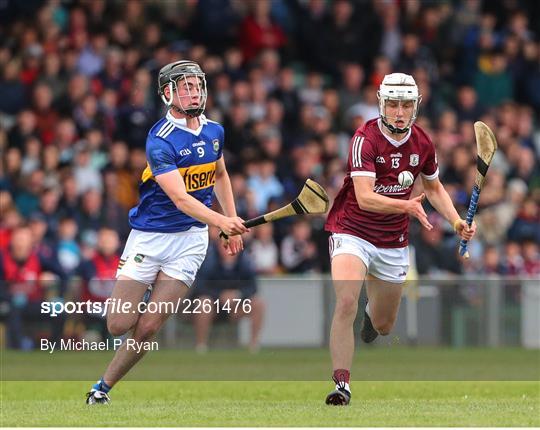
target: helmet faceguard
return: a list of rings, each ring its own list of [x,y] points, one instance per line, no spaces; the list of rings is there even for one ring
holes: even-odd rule
[[[394,73],[385,76],[381,84],[377,95],[379,102],[379,111],[382,122],[392,133],[402,134],[408,132],[417,117],[419,105],[421,102],[421,97],[413,77],[409,75],[401,73]],[[389,123],[386,113],[386,104],[387,100],[397,100],[401,102],[408,101],[413,101],[414,104],[413,113],[407,125],[402,128],[397,127]]]
[[[172,63],[165,66],[159,71],[158,80],[158,93],[165,105],[189,117],[196,117],[200,115],[204,112],[207,98],[207,87],[204,73],[198,64],[191,61],[184,60]],[[173,91],[175,91],[179,99],[183,102],[178,106],[173,104]],[[187,94],[180,95],[179,90],[179,86],[186,83]],[[191,77],[196,77],[196,87],[190,87],[187,80]],[[165,87],[169,87],[169,99],[165,94]],[[182,104],[190,106],[187,108],[182,107]],[[194,102],[198,96],[198,105]]]

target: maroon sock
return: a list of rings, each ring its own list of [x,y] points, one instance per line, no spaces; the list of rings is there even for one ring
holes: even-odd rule
[[[339,384],[340,382],[349,384],[350,382],[350,371],[345,369],[335,369],[333,373],[333,378],[332,378],[336,384]]]

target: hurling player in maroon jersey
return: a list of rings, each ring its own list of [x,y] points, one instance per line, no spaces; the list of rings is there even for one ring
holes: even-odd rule
[[[347,405],[351,397],[349,382],[354,349],[353,323],[356,317],[361,287],[365,279],[368,299],[361,331],[361,339],[369,344],[379,335],[387,335],[395,323],[401,298],[403,285],[409,268],[408,237],[409,216],[413,216],[429,231],[432,227],[422,206],[422,200],[427,197],[432,206],[451,224],[459,237],[470,241],[476,230],[474,223],[470,228],[457,212],[451,199],[439,180],[437,160],[434,146],[429,136],[415,123],[421,98],[417,86],[412,76],[400,73],[394,73],[384,77],[378,93],[380,117],[366,122],[353,136],[349,154],[347,175],[330,211],[325,227],[331,234],[329,242],[332,275],[336,297],[336,302],[330,336],[330,346],[336,389],[327,396],[326,404]],[[423,194],[410,200],[412,186],[417,176],[421,176],[424,189]]]

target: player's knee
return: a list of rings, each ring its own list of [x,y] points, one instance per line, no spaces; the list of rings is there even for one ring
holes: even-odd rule
[[[146,319],[139,322],[134,333],[133,338],[138,342],[148,341],[154,337],[157,333],[161,327],[161,322],[156,320],[152,320]]]
[[[132,327],[131,323],[128,323],[119,319],[115,318],[108,318],[107,323],[107,328],[109,332],[112,336],[121,336],[128,332]]]
[[[336,314],[340,316],[352,317],[356,316],[358,308],[358,301],[356,297],[352,295],[343,295],[337,299],[336,304]]]
[[[394,325],[392,321],[383,319],[384,320],[378,320],[372,321],[373,326],[376,331],[381,335],[383,336],[388,335],[391,331]]]

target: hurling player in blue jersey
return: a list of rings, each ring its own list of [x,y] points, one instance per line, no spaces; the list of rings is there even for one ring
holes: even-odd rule
[[[205,257],[208,244],[208,225],[216,226],[230,238],[222,243],[232,256],[243,250],[241,234],[247,231],[242,219],[237,217],[231,185],[222,154],[225,131],[221,125],[203,116],[207,95],[205,75],[198,64],[190,61],[178,61],[162,67],[158,77],[158,93],[168,108],[166,116],[157,122],[149,132],[146,143],[147,167],[142,175],[140,187],[140,203],[129,212],[129,223],[132,228],[119,264],[117,279],[107,310],[107,327],[112,336],[120,336],[129,333],[103,375],[87,395],[87,404],[109,403],[109,391],[142,357],[154,344],[150,342],[169,316],[176,310],[168,304],[177,304],[188,291]],[[223,211],[224,215],[210,209],[214,191]],[[146,312],[139,312],[140,303],[144,301],[147,290],[151,291]],[[167,305],[159,308],[159,303]]]

